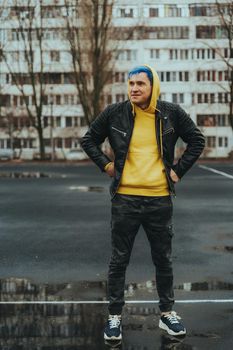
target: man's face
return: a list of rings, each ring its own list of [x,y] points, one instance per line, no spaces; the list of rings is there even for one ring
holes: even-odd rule
[[[133,75],[129,78],[129,93],[131,102],[135,104],[141,108],[144,109],[148,107],[150,103],[152,88],[150,81],[146,74],[147,73],[142,72],[137,74]]]

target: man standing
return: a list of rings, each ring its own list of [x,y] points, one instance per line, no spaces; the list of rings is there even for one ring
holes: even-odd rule
[[[85,151],[101,170],[106,172],[113,179],[110,190],[112,197],[112,216],[111,220],[112,240],[112,254],[109,266],[108,281],[109,316],[104,333],[104,338],[110,340],[121,339],[121,316],[124,300],[125,273],[130,257],[134,241],[140,226],[143,226],[150,244],[152,259],[156,269],[156,283],[159,299],[159,307],[162,314],[158,326],[172,335],[181,335],[186,333],[184,326],[179,322],[180,318],[172,309],[174,303],[172,263],[171,258],[171,243],[173,234],[172,221],[172,204],[171,195],[175,194],[174,184],[178,182],[199,157],[204,147],[204,137],[189,116],[178,105],[158,100],[160,92],[160,82],[157,74],[150,66],[144,65],[135,68],[128,73],[128,88],[129,100],[124,102],[110,105],[95,119],[90,128],[83,138],[81,144]],[[188,144],[182,156],[175,165],[173,165],[175,144],[179,136]],[[115,156],[114,162],[110,160],[101,150],[99,146],[107,137]]]

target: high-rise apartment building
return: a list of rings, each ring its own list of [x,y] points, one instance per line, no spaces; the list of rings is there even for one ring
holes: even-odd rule
[[[112,82],[106,88],[106,104],[127,100],[127,72],[134,66],[145,63],[154,67],[160,76],[161,84],[161,99],[180,104],[187,111],[206,137],[206,148],[203,154],[206,157],[227,157],[233,148],[232,130],[229,118],[229,108],[231,97],[229,83],[232,76],[226,62],[233,64],[233,53],[230,49],[227,33],[221,23],[215,0],[193,2],[189,0],[174,1],[142,0],[116,0],[113,9],[113,22],[116,39],[120,39],[117,48],[118,52]],[[43,77],[46,90],[46,97],[43,102],[43,135],[48,152],[51,152],[52,144],[57,158],[63,158],[71,148],[79,148],[79,139],[86,130],[84,117],[75,85],[72,79],[72,67],[71,56],[64,39],[64,30],[61,25],[62,9],[63,0],[44,0],[42,13],[47,22],[43,55],[45,56],[45,73]],[[31,17],[22,4],[18,8],[14,6],[14,0],[8,1],[0,0],[2,6],[0,26],[0,45],[5,45],[6,59],[0,58],[0,148],[13,148],[18,156],[31,158],[38,150],[38,137],[25,108],[25,102],[10,73],[9,67],[15,70],[24,70],[25,54],[17,34],[16,11],[20,11],[22,18]],[[27,85],[26,70],[22,85],[27,92],[28,106],[32,105],[31,86]],[[229,16],[229,0],[220,0],[224,16]],[[177,150],[178,153],[184,146],[180,140]],[[33,54],[39,56],[39,50],[35,45]]]

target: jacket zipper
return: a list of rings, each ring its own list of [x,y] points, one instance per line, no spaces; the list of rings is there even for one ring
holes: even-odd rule
[[[111,128],[113,129],[122,134],[123,134],[124,137],[126,137],[127,133],[120,130],[114,127]]]
[[[171,131],[174,132],[174,129],[172,128],[168,128],[170,129],[165,130],[162,135],[164,135],[170,133]]]
[[[169,175],[167,171],[167,169],[164,163],[163,156],[163,152],[162,135],[162,122],[160,118],[156,118],[156,122],[158,120],[156,127],[156,137],[158,145],[158,147],[160,154],[164,167],[166,175],[169,184],[170,190],[170,192],[175,198],[176,196],[175,190],[172,190],[171,181]],[[159,131],[159,136],[158,133],[158,129]],[[173,130],[171,129],[170,129],[168,130]],[[173,183],[172,185],[174,186]]]

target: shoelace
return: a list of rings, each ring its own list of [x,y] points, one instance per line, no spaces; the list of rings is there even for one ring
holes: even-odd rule
[[[172,311],[170,314],[166,315],[163,316],[165,317],[169,320],[171,324],[178,323],[179,323],[178,319],[179,320],[182,318],[180,317],[175,313],[177,312]]]
[[[121,319],[117,316],[110,316],[109,319],[109,323],[110,329],[119,327]]]

